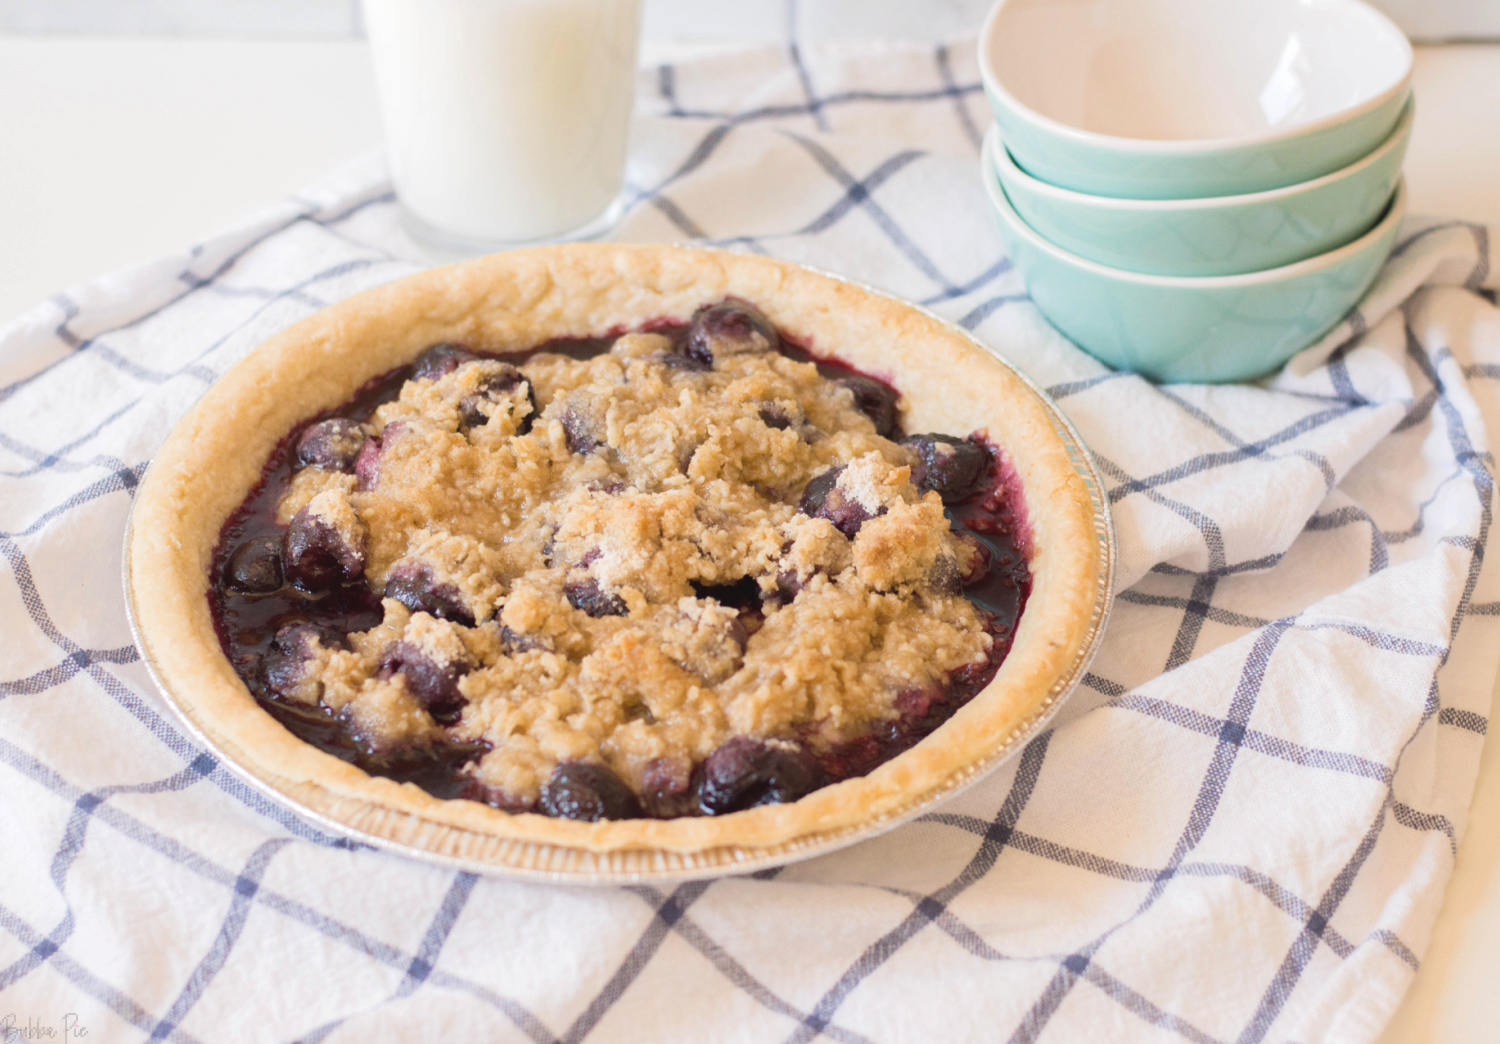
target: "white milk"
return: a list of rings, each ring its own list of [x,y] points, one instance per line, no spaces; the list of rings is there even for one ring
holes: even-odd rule
[[[498,245],[567,236],[604,221],[621,189],[633,96],[641,0],[365,0],[365,14],[385,120],[387,144],[396,191],[419,233],[448,241]]]

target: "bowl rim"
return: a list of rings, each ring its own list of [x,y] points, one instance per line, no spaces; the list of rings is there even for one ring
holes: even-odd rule
[[[1003,144],[994,152],[996,172],[1003,182],[1009,178],[1023,185],[1032,193],[1075,206],[1101,210],[1172,213],[1258,205],[1316,190],[1353,176],[1374,165],[1405,144],[1414,125],[1415,97],[1413,93],[1408,98],[1396,125],[1383,142],[1351,164],[1316,178],[1273,189],[1235,195],[1170,199],[1140,199],[1097,195],[1063,187],[1043,180],[1027,172]]]
[[[1133,272],[1092,261],[1057,246],[1026,223],[1010,202],[999,180],[993,153],[1004,146],[997,127],[992,125],[984,141],[981,163],[981,173],[989,199],[1002,221],[1035,247],[1072,266],[1120,282],[1174,289],[1234,289],[1280,282],[1334,267],[1369,247],[1401,222],[1406,213],[1407,191],[1404,176],[1400,177],[1385,211],[1379,221],[1362,236],[1338,248],[1288,265],[1236,275],[1218,276],[1164,276]]]
[[[1342,109],[1315,120],[1260,134],[1191,139],[1140,139],[1104,134],[1075,127],[1044,115],[1023,103],[1005,88],[992,67],[989,56],[1002,12],[1012,0],[995,0],[980,29],[977,48],[978,65],[984,89],[994,97],[998,97],[1015,116],[1052,135],[1083,145],[1143,154],[1193,156],[1231,149],[1262,146],[1313,135],[1377,110],[1409,88],[1415,56],[1410,40],[1388,16],[1363,0],[1325,0],[1332,3],[1359,10],[1373,19],[1398,42],[1404,65],[1401,73],[1389,87],[1357,105]]]

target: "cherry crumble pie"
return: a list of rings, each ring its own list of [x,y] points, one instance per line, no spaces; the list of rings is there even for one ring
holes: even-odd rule
[[[687,322],[659,321],[614,337],[553,339],[528,351],[492,357],[452,343],[428,347],[413,364],[374,380],[350,403],[295,430],[272,457],[259,487],[222,530],[211,599],[223,649],[253,694],[292,731],[370,772],[415,782],[439,797],[467,797],[506,810],[585,820],[716,815],[797,799],[815,788],[868,771],[926,736],[989,681],[1003,659],[1028,590],[1025,520],[999,451],[983,435],[901,434],[897,392],[882,381],[800,350],[750,303],[731,299],[700,308]]]
[[[143,657],[170,704],[225,763],[324,823],[379,843],[471,867],[596,879],[715,872],[829,849],[925,808],[995,765],[1079,677],[1108,603],[1107,519],[1059,415],[1014,371],[956,329],[900,301],[790,263],[746,254],[655,245],[578,244],[506,253],[416,274],[339,302],[273,336],[212,385],[161,446],[137,493],[127,545],[127,596]]]

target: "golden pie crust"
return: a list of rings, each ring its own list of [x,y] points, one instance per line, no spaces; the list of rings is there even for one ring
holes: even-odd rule
[[[497,255],[422,273],[348,299],[299,323],[258,348],[214,385],[177,425],[155,459],[138,494],[128,546],[128,583],[142,650],[177,709],[237,766],[319,816],[362,834],[452,859],[492,864],[525,843],[603,854],[645,850],[673,853],[765,849],[889,819],[925,795],[945,790],[959,771],[981,763],[1030,725],[1075,671],[1095,628],[1104,561],[1091,496],[1042,401],[1013,371],[941,321],[894,299],[789,263],[756,256],[682,247],[574,244]],[[814,791],[800,800],[718,816],[584,822],[510,813],[474,801],[437,799],[414,785],[373,776],[294,737],[259,706],[220,649],[208,601],[214,552],[225,521],[249,496],[278,442],[307,418],[347,402],[369,379],[408,363],[431,344],[454,341],[484,352],[518,351],[561,336],[602,336],[664,317],[686,321],[697,308],[729,297],[747,300],[805,348],[887,380],[901,392],[905,431],[987,432],[1019,476],[1030,533],[1032,586],[1009,654],[991,683],[929,737],[868,773]]]

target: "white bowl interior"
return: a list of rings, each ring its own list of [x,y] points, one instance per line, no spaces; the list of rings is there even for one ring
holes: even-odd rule
[[[1003,0],[985,37],[984,58],[997,82],[1021,104],[1060,124],[1101,135],[1144,140],[1193,140],[1259,136],[1322,120],[1380,97],[1405,79],[1411,64],[1410,45],[1390,21],[1358,0]]]

